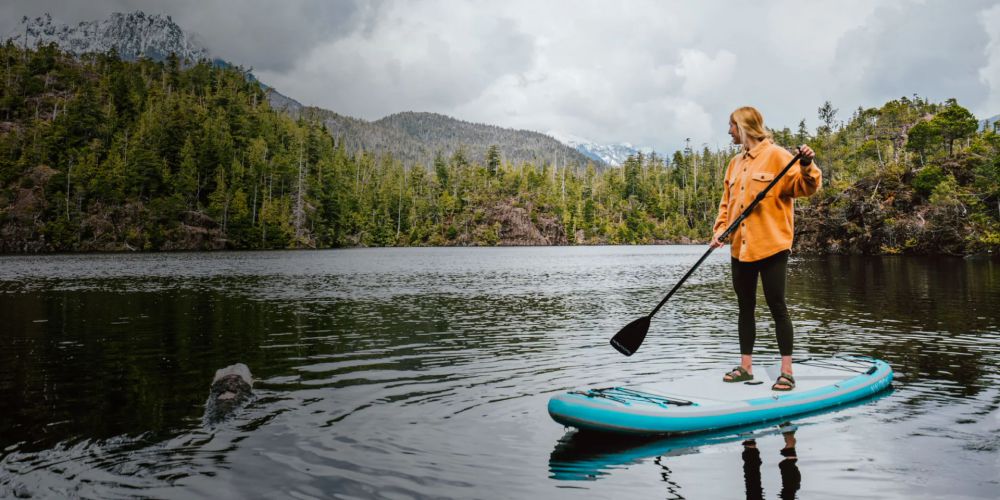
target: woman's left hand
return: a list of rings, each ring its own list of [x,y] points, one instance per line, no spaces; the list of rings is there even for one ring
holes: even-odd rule
[[[810,165],[815,156],[815,152],[807,145],[803,144],[798,149],[801,154],[801,162],[806,165]]]

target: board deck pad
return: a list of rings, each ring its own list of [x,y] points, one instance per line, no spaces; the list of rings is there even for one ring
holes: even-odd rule
[[[571,391],[554,396],[550,399],[548,408],[553,420],[578,429],[637,434],[663,434],[696,432],[754,423],[822,409],[865,397],[887,388],[892,381],[892,369],[884,361],[862,356],[838,356],[830,358],[804,360],[794,364],[795,389],[791,391],[775,391],[770,389],[780,374],[778,365],[758,365],[754,370],[754,380],[749,382],[723,382],[726,368],[700,372],[669,381],[631,386],[610,386]]]

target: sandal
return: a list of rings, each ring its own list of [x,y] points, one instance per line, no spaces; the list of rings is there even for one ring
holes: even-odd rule
[[[781,374],[773,385],[771,389],[774,391],[792,391],[795,387],[795,382],[792,374],[782,373]]]
[[[726,373],[722,381],[729,383],[746,381],[753,379],[753,375],[741,366],[737,366],[729,372]],[[729,376],[729,379],[725,378]]]

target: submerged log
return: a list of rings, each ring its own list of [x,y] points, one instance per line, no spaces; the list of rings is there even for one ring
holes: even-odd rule
[[[205,410],[204,421],[209,424],[214,424],[225,420],[237,409],[252,399],[252,376],[248,367],[242,362],[217,370],[212,382]]]

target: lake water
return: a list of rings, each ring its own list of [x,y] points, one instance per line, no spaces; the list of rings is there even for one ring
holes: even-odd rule
[[[648,312],[705,250],[703,246],[638,247],[430,248],[279,252],[16,256],[0,256],[0,496],[210,498],[743,498],[749,490],[766,498],[996,498],[1000,487],[1000,264],[996,260],[793,256],[789,266],[788,301],[796,331],[797,358],[851,352],[885,358],[897,372],[892,391],[838,411],[794,419],[798,463],[782,462],[783,429],[775,426],[651,441],[591,440],[552,421],[545,408],[551,394],[573,388],[666,380],[705,370],[721,373],[738,362],[735,297],[730,286],[728,249],[715,252],[657,315],[641,351],[627,359],[608,346],[609,337],[631,320]],[[204,408],[214,370],[236,362],[247,363],[255,377],[255,399],[221,424],[205,425]],[[762,296],[758,308],[758,364],[778,359],[772,326]],[[742,440],[755,437],[761,463],[748,459]]]

